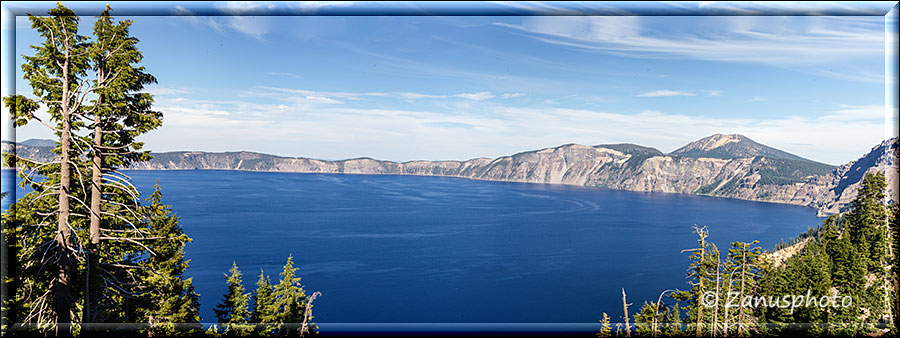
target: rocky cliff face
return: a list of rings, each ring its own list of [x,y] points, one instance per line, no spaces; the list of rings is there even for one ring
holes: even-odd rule
[[[821,179],[827,181],[829,197],[820,209],[828,213],[834,213],[846,210],[850,201],[856,197],[860,182],[866,173],[879,171],[885,173],[887,179],[888,191],[887,197],[890,203],[900,203],[899,189],[900,182],[900,164],[897,159],[900,155],[900,147],[898,147],[898,138],[896,137],[873,147],[866,155],[855,161],[842,165]]]
[[[449,176],[483,180],[581,185],[633,191],[699,194],[749,200],[794,204],[817,208],[822,213],[836,213],[846,208],[865,173],[878,170],[887,173],[891,198],[897,202],[898,181],[897,138],[883,142],[858,160],[839,167],[835,167],[808,160],[759,144],[740,135],[724,135],[718,134],[694,142],[670,154],[664,154],[656,149],[630,144],[616,144],[591,146],[571,144],[496,158],[478,158],[465,161],[413,161],[401,163],[364,158],[335,161],[285,157],[249,152],[208,153],[204,152],[175,152],[155,153],[152,161],[133,165],[131,169],[152,170],[176,170],[209,169],[312,173],[378,174]],[[45,161],[52,158],[51,148],[18,145],[19,156]],[[4,142],[3,152],[12,151],[15,145]]]

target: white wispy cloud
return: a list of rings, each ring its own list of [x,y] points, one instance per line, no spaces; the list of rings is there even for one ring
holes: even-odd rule
[[[179,95],[190,94],[193,92],[190,90],[185,88],[181,88],[158,86],[151,86],[146,89],[147,92],[154,95]]]
[[[184,149],[184,144],[191,144],[196,134],[201,144],[216,144],[211,148],[201,149],[219,151],[240,149],[262,151],[285,155],[335,159],[365,156],[393,160],[432,159],[465,159],[482,156],[496,157],[522,151],[569,143],[593,144],[627,142],[655,147],[667,153],[691,141],[716,133],[739,133],[765,144],[815,160],[833,164],[841,164],[857,158],[884,138],[884,108],[877,105],[859,106],[841,105],[816,117],[789,116],[772,120],[740,118],[691,116],[649,110],[636,113],[614,113],[595,110],[539,107],[513,107],[490,103],[458,106],[459,111],[453,114],[424,110],[374,109],[354,108],[320,102],[287,101],[283,104],[261,104],[237,101],[216,102],[184,100],[162,101],[159,108],[166,116],[163,128],[149,145],[168,150]],[[201,135],[218,141],[200,140]],[[235,135],[243,135],[238,143]],[[247,149],[247,144],[255,145],[253,149]],[[216,133],[208,132],[213,125]]]
[[[505,93],[500,96],[503,98],[515,98],[527,96],[523,93]]]
[[[329,7],[348,7],[353,5],[357,2],[353,1],[294,1],[286,3],[288,7],[299,10],[306,13],[313,12],[319,9]]]
[[[278,7],[278,4],[274,2],[248,1],[223,1],[219,2],[214,2],[213,7],[231,15],[238,15],[261,14],[268,10],[274,9]]]
[[[417,99],[429,99],[446,98],[450,96],[445,95],[435,95],[425,94],[410,92],[399,92],[401,93],[396,93],[397,96],[403,99],[410,99],[408,100]]]
[[[224,21],[224,25],[236,31],[252,37],[259,40],[262,40],[265,34],[269,33],[271,28],[267,21],[267,18],[263,17],[243,16],[230,16],[219,18]]]
[[[324,100],[330,98],[337,98],[349,100],[361,100],[367,97],[391,97],[405,100],[428,99],[443,99],[458,98],[467,100],[482,101],[497,97],[493,93],[486,91],[471,93],[449,94],[428,94],[412,92],[361,92],[357,93],[351,92],[338,92],[316,91],[301,89],[284,88],[265,86],[261,86],[256,88],[270,93],[274,92],[294,94],[302,95],[308,99],[313,98],[319,99],[323,102],[336,103],[333,101]],[[264,96],[268,93],[255,93],[255,94]]]
[[[182,6],[177,6],[171,11],[173,16],[180,16],[186,18],[189,22],[195,26],[207,26],[220,33],[225,33],[229,31],[237,32],[254,38],[260,40],[264,40],[265,35],[271,32],[274,28],[270,19],[264,16],[249,16],[254,13],[262,14],[269,10],[277,8],[280,4],[268,2],[238,1],[214,2],[213,7],[229,15],[223,16],[198,16],[191,10]]]
[[[755,102],[760,102],[767,101],[768,99],[764,97],[758,96],[753,96],[750,101]]]
[[[480,101],[490,99],[495,97],[492,93],[485,91],[484,92],[472,93],[465,93],[456,95],[456,97],[472,100]]]
[[[193,26],[204,26],[222,34],[226,34],[231,31],[243,34],[259,40],[264,40],[265,35],[269,33],[272,28],[268,21],[269,19],[265,17],[251,16],[197,16],[188,9],[181,7],[181,9],[177,9],[173,11],[174,15],[180,16],[186,18]]]
[[[688,17],[588,16],[565,17],[544,16],[524,18],[521,24],[494,22],[498,26],[508,28],[544,42],[600,52],[637,57],[679,57],[704,60],[749,62],[792,66],[816,64],[826,64],[859,57],[883,56],[884,34],[883,20],[836,17],[808,19],[804,24],[788,25],[778,22],[778,18],[749,16],[711,17]],[[653,24],[663,21],[667,22],[667,27],[688,27],[681,31],[670,32],[658,29]]]
[[[172,14],[178,16],[192,16],[196,14],[192,11],[180,5],[178,5],[172,10]]]
[[[380,97],[391,95],[387,93],[369,92],[360,93],[346,92],[317,91],[301,89],[285,88],[266,86],[260,86],[255,88],[264,91],[262,92],[253,92],[248,95],[260,95],[264,96],[268,94],[277,93],[295,94],[304,97],[310,97],[323,99],[323,102],[330,98],[336,98],[350,100],[360,100],[366,97]]]
[[[658,90],[650,92],[639,94],[635,96],[642,97],[659,97],[682,96],[695,96],[696,94],[688,92],[681,91],[677,91],[662,89],[663,90]]]
[[[359,108],[328,102],[339,97],[315,94],[326,93],[352,97],[359,94],[303,90],[285,91],[268,91],[273,97],[252,97],[227,100],[207,100],[167,95],[159,97],[154,108],[164,114],[163,127],[140,138],[153,151],[190,150],[222,151],[249,150],[291,156],[337,159],[365,156],[389,160],[436,159],[466,159],[483,156],[493,157],[568,143],[593,144],[629,142],[654,147],[667,153],[697,139],[716,133],[740,133],[764,144],[815,160],[832,164],[842,164],[856,159],[885,138],[885,109],[879,105],[839,105],[821,112],[818,117],[787,116],[775,119],[737,118],[725,114],[718,116],[692,116],[648,110],[637,112],[609,112],[601,110],[560,108],[553,106],[506,106],[493,101],[460,100],[452,113],[422,109],[383,109]],[[49,132],[37,123],[17,129],[19,138],[49,138]]]
[[[879,121],[884,120],[885,116],[890,112],[882,105],[865,105],[861,106],[851,105],[840,105],[840,109],[829,112],[821,118],[821,119],[832,121],[848,121],[871,120]]]
[[[286,72],[269,72],[268,74],[276,76],[292,78],[300,78],[300,75],[294,73]]]
[[[293,99],[297,100],[313,102],[320,103],[335,104],[342,103],[344,102],[324,96],[308,95],[307,95],[308,96],[298,97],[293,97]]]

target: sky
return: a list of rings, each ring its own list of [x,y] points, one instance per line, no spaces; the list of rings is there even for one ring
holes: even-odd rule
[[[897,24],[894,16],[756,16],[706,16],[567,16],[563,15],[451,16],[385,16],[333,15],[347,9],[373,10],[417,9],[424,4],[362,5],[351,2],[137,4],[111,2],[115,18],[135,20],[130,33],[139,39],[146,69],[159,80],[146,90],[154,95],[154,109],[164,113],[163,126],[139,138],[150,150],[250,151],[330,160],[363,157],[397,161],[420,160],[463,160],[478,157],[494,157],[566,144],[634,143],[670,152],[694,140],[717,133],[745,135],[755,141],[814,160],[837,165],[855,160],[883,140],[897,134],[897,99],[888,88],[896,88],[896,75]],[[34,96],[20,69],[22,55],[31,55],[40,38],[24,15],[14,16],[3,10],[3,96],[13,93]],[[11,131],[5,106],[2,139],[52,138],[48,130],[37,122]],[[551,14],[577,14],[598,6],[615,13],[616,4],[596,4],[561,13],[547,3],[485,5]],[[698,15],[724,9],[743,14],[745,9],[707,2],[677,4]],[[89,35],[95,18],[83,16],[80,33]],[[869,3],[866,8],[889,9],[897,3]],[[474,5],[445,5],[458,11]],[[147,16],[139,8],[152,8]]]

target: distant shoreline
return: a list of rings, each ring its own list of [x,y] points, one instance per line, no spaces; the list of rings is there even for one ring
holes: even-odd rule
[[[640,191],[620,189],[613,189],[595,186],[589,186],[567,183],[553,183],[518,181],[513,181],[491,180],[458,176],[423,175],[419,174],[381,174],[359,173],[334,173],[312,172],[267,171],[260,170],[232,169],[121,169],[122,172],[184,172],[207,171],[239,172],[258,173],[289,174],[314,175],[342,175],[365,176],[384,176],[407,177],[424,177],[457,179],[473,181],[520,184],[560,186],[577,188],[581,188],[587,190],[596,190],[654,195],[658,194],[665,195],[673,195],[687,197],[726,199],[738,201],[786,205],[811,209],[817,213],[816,218],[823,218],[828,217],[828,215],[824,215],[816,208],[806,205],[795,204],[771,201],[742,199],[738,198],[719,196],[707,194],[674,192],[646,191]],[[0,169],[4,171],[14,171],[10,168],[5,167]]]
[[[717,134],[689,144],[667,155],[656,149],[632,144],[616,144],[591,146],[572,144],[523,152],[496,158],[477,158],[464,161],[415,161],[403,162],[383,161],[365,157],[335,161],[284,157],[252,152],[211,153],[199,151],[151,153],[152,160],[133,164],[128,170],[219,170],[261,172],[389,175],[448,177],[487,181],[552,184],[638,192],[659,192],[804,206],[815,209],[819,217],[839,213],[847,208],[864,173],[877,170],[886,170],[889,183],[898,182],[897,174],[890,171],[897,167],[897,138],[883,142],[855,161],[836,167],[809,160],[762,145],[740,135]],[[19,156],[40,161],[51,161],[54,156],[50,148],[3,142],[4,151],[17,151]],[[896,184],[889,184],[891,198],[897,200]]]

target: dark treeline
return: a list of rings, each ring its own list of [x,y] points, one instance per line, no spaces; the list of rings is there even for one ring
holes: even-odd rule
[[[797,252],[786,259],[774,259],[775,253],[766,253],[753,242],[733,242],[723,257],[716,245],[707,241],[708,233],[705,227],[695,227],[699,246],[687,250],[691,260],[687,276],[689,289],[663,291],[657,300],[645,301],[630,319],[627,315],[629,304],[623,295],[623,324],[611,327],[609,318],[605,313],[598,336],[622,335],[665,336],[761,336],[786,334],[820,336],[895,335],[898,316],[898,263],[897,258],[898,204],[885,204],[886,175],[879,173],[867,173],[860,185],[858,195],[847,212],[829,217],[819,227],[811,229],[788,244],[781,243],[776,249],[792,249]]]
[[[184,246],[193,241],[182,230],[179,220],[169,205],[163,205],[160,185],[146,198],[119,169],[151,158],[136,138],[161,126],[163,115],[152,109],[153,97],[142,90],[157,80],[140,65],[143,57],[137,47],[138,39],[130,35],[131,20],[115,21],[108,6],[98,15],[90,36],[79,34],[79,17],[60,3],[44,16],[28,15],[33,28],[45,40],[32,47],[33,55],[23,55],[22,73],[33,90],[33,99],[20,94],[2,98],[9,111],[16,127],[31,123],[40,123],[54,132],[54,159],[44,163],[4,152],[3,163],[15,169],[29,193],[14,201],[2,215],[3,271],[2,333],[16,335],[92,336],[112,333],[148,336],[192,335],[228,336],[241,335],[280,336],[305,336],[318,334],[312,319],[311,302],[318,294],[306,295],[290,256],[278,284],[270,285],[266,275],[251,299],[243,292],[240,273],[235,265],[226,281],[230,288],[216,312],[219,324],[203,330],[198,296],[191,280],[184,275],[188,265],[184,255]],[[45,108],[50,118],[43,119],[35,112]]]

